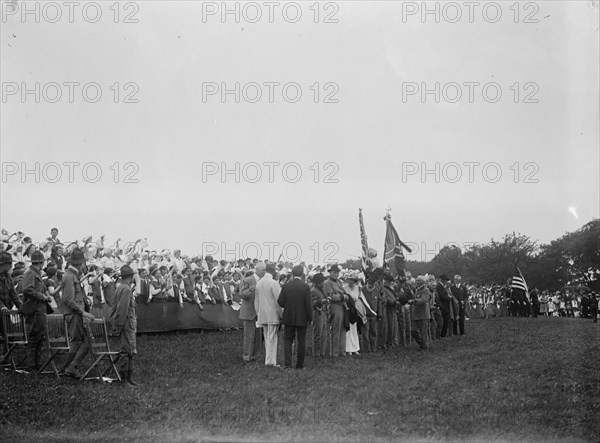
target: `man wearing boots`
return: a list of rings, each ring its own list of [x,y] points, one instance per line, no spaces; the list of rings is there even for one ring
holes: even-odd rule
[[[81,378],[81,374],[78,371],[78,367],[90,350],[90,338],[87,325],[83,319],[94,320],[95,316],[86,311],[90,308],[86,305],[87,301],[79,278],[80,270],[85,261],[85,256],[81,249],[77,248],[72,251],[70,259],[70,264],[63,277],[62,288],[62,310],[69,329],[69,333],[71,338],[69,354],[67,359],[68,365],[64,373],[69,376],[75,378]]]
[[[26,317],[28,342],[27,347],[28,371],[36,371],[41,367],[42,359],[43,345],[47,339],[46,328],[46,316],[50,299],[46,294],[46,288],[41,275],[41,271],[44,265],[45,259],[44,254],[40,251],[36,251],[32,254],[31,261],[31,266],[25,271],[22,282],[22,286],[24,299],[35,306],[35,311]]]
[[[127,369],[119,371],[122,379],[132,386],[140,385],[133,380],[133,361],[134,357],[137,353],[136,344],[136,331],[137,327],[136,308],[136,302],[131,289],[134,276],[134,271],[129,265],[123,265],[120,270],[121,279],[117,287],[115,295],[115,301],[111,313],[111,318],[113,325],[113,336],[118,337],[119,347],[119,356],[121,361],[127,361],[121,366]]]

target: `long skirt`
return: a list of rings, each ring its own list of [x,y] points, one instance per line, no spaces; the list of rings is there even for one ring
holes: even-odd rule
[[[350,328],[346,333],[346,345],[345,352],[358,352],[360,348],[359,344],[359,340],[357,327],[357,323],[351,323]]]

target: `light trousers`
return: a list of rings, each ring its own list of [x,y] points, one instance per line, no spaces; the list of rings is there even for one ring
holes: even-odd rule
[[[279,324],[271,324],[267,325],[262,325],[265,341],[265,365],[277,366],[277,355],[278,333]]]

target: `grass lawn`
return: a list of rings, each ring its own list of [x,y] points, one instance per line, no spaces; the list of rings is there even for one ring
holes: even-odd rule
[[[387,352],[335,359],[307,357],[306,368],[302,371],[263,367],[262,363],[243,364],[241,360],[241,331],[146,335],[138,337],[137,380],[144,385],[138,388],[92,381],[81,384],[69,379],[58,380],[52,375],[27,375],[0,371],[0,441],[194,441],[267,440],[338,441],[457,440],[600,441],[600,324],[588,320],[561,318],[467,320],[467,336],[435,341],[431,353],[418,353],[416,345]]]

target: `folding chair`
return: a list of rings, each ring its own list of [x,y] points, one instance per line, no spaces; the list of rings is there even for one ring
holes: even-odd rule
[[[53,314],[51,315],[47,315],[46,320],[47,342],[49,357],[42,366],[39,372],[44,374],[44,369],[49,365],[51,365],[52,371],[59,379],[60,377],[54,359],[59,355],[64,355],[69,353],[69,342],[68,327],[63,315],[61,314]],[[51,373],[50,371],[46,371],[46,373]]]
[[[114,381],[114,379],[104,377],[111,369],[116,376],[116,380],[121,381],[120,375],[115,364],[116,364],[119,358],[119,353],[115,351],[110,351],[109,339],[104,318],[98,318],[88,323],[90,324],[87,329],[90,336],[91,352],[93,363],[81,377],[79,381],[84,381],[93,369],[96,369],[98,377],[91,377],[90,379],[97,379],[102,382],[109,381]],[[100,366],[100,362],[107,362],[107,367],[103,372]]]
[[[18,348],[25,348],[28,343],[24,317],[17,311],[12,311],[2,310],[2,331],[4,347],[4,352],[0,357],[0,361],[8,361],[11,369],[20,372],[17,367],[22,361],[16,364],[14,358],[13,351]]]

